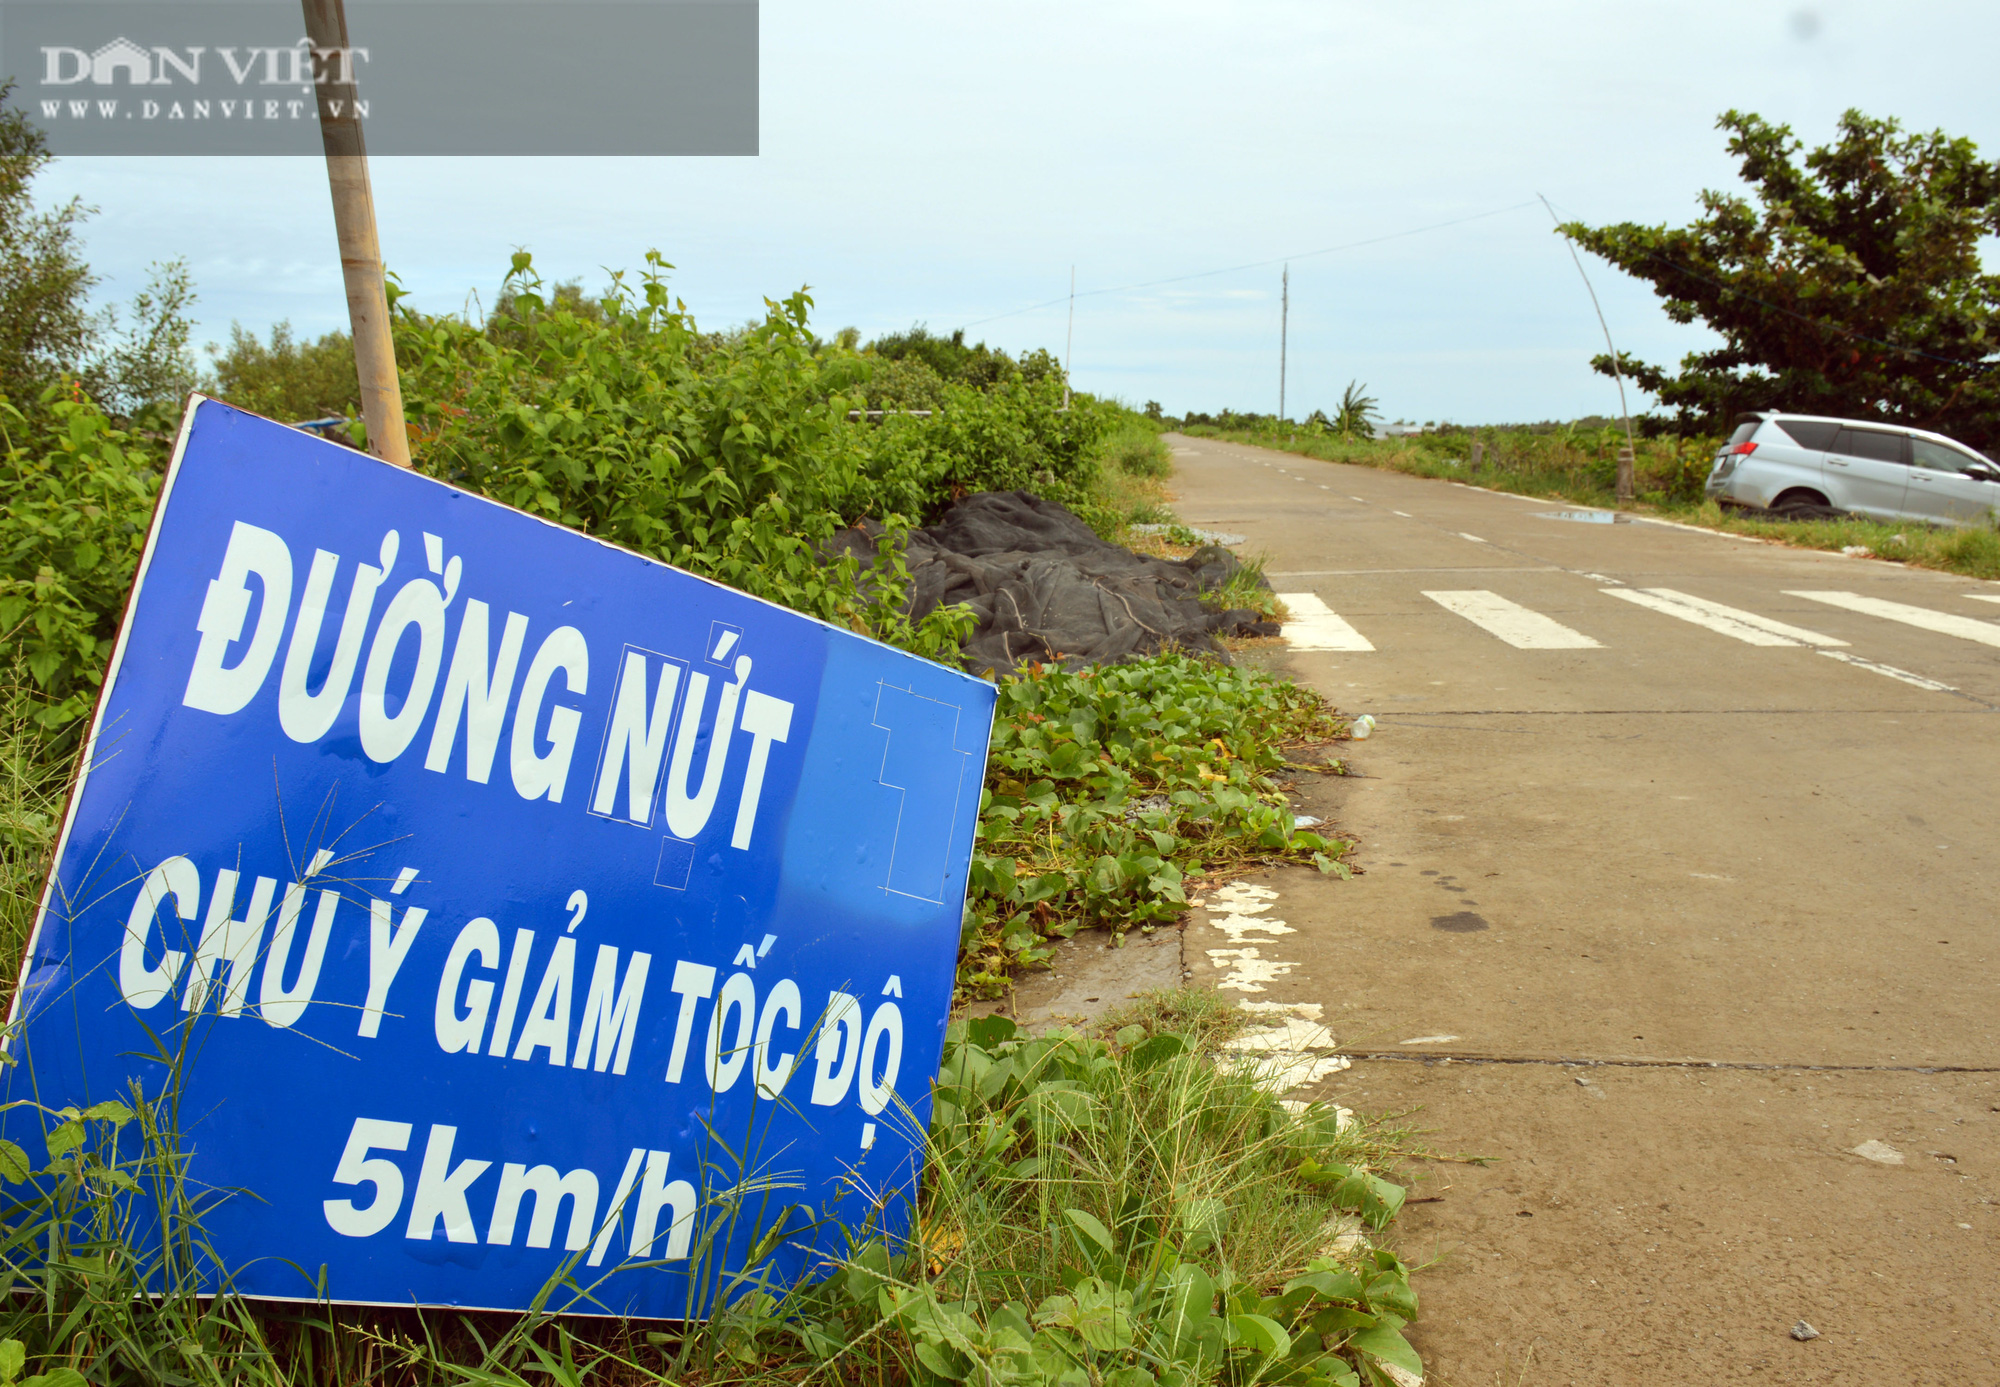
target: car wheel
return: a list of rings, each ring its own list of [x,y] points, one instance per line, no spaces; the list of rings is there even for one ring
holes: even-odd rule
[[[1771,510],[1781,518],[1788,520],[1801,520],[1834,518],[1842,513],[1832,506],[1824,495],[1810,490],[1799,489],[1784,493],[1773,502]]]

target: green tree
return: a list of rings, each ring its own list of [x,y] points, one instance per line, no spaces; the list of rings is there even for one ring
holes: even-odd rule
[[[1378,400],[1366,393],[1366,385],[1351,381],[1345,390],[1335,416],[1329,423],[1333,431],[1344,436],[1372,437],[1376,421]]]
[[[122,316],[115,308],[93,311],[88,300],[97,280],[82,257],[79,229],[91,211],[77,199],[37,212],[32,197],[32,181],[50,162],[44,135],[7,101],[13,88],[0,84],[0,395],[25,410],[37,410],[49,388],[67,380],[102,404],[110,415],[154,431],[167,426],[195,379],[188,349],[194,291],[186,263],[177,259],[153,265],[148,282]]]
[[[983,342],[967,346],[963,329],[956,330],[948,337],[932,333],[920,322],[905,332],[887,334],[869,343],[865,350],[890,361],[918,360],[944,380],[955,381],[981,389],[987,389],[1014,376],[1022,368],[1003,351],[990,348]]]
[[[273,326],[268,343],[233,322],[228,348],[209,345],[212,363],[207,389],[219,398],[248,411],[288,423],[330,416],[344,416],[359,410],[359,389],[351,341],[347,332],[331,331],[314,341],[295,340],[289,321]]]
[[[21,111],[8,105],[13,84],[0,85],[0,393],[22,403],[34,401],[46,386],[74,369],[89,353],[97,340],[98,323],[88,307],[88,297],[95,280],[81,256],[78,229],[90,211],[77,198],[41,213],[34,208],[31,181],[50,161],[45,138]]]
[[[116,310],[107,308],[96,321],[101,329],[90,360],[78,372],[84,389],[113,416],[156,431],[173,429],[188,393],[196,387],[196,374],[189,346],[193,326],[189,316],[195,297],[187,262],[178,259],[153,265],[147,285],[133,298],[124,327]]]
[[[1879,419],[1944,431],[1984,446],[2000,442],[2000,362],[1995,359],[2000,277],[1983,272],[1979,241],[2000,231],[2000,164],[1984,162],[1969,139],[1906,132],[1898,122],[1847,111],[1835,142],[1806,152],[1789,127],[1733,110],[1718,118],[1751,196],[1711,191],[1702,193],[1703,218],[1686,227],[1566,224],[1561,231],[1617,267],[1650,283],[1676,323],[1701,322],[1722,337],[1721,345],[1683,357],[1678,374],[1622,357],[1625,373],[1676,412],[1676,427],[1685,432],[1717,432],[1742,409],[1762,408]],[[1599,354],[1592,366],[1608,376],[1613,361]]]

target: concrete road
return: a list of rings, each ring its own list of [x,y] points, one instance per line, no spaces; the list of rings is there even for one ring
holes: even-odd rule
[[[1408,1111],[1437,1148],[1495,1158],[1490,1166],[1435,1164],[1401,1226],[1405,1252],[1428,1260],[1417,1341],[1441,1384],[2000,1383],[2000,1068],[1996,877],[2000,850],[2000,585],[1646,523],[1597,524],[1549,517],[1559,505],[1208,441],[1175,438],[1177,508],[1189,523],[1242,534],[1301,617],[1276,663],[1381,727],[1350,756],[1361,777],[1303,789],[1358,846],[1352,883],[1292,870],[1262,876],[1262,912],[1198,912],[1184,950],[1196,973],[1253,1001],[1318,1009],[1357,1062],[1316,1091],[1371,1113]]]

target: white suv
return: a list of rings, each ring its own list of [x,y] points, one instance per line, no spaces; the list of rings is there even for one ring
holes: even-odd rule
[[[1842,511],[1884,520],[1966,525],[1992,520],[2000,503],[2000,464],[1942,435],[1897,426],[1822,417],[1763,412],[1740,416],[1737,429],[1718,455],[1706,485],[1706,494],[1722,503],[1812,515]]]

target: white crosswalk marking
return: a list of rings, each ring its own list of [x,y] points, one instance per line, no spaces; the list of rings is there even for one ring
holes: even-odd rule
[[[1859,613],[1883,618],[1938,633],[1951,635],[2000,648],[2000,626],[1978,619],[1841,591],[1788,591],[1786,595],[1805,598]]]
[[[1512,646],[1522,649],[1572,649],[1601,648],[1600,643],[1545,616],[1484,589],[1460,591],[1426,591],[1424,595]]]
[[[1977,600],[1985,602],[2000,603],[2000,594],[1988,594],[1981,593],[1977,594],[1962,594],[1972,600]]]
[[[1754,646],[1796,648],[1802,645],[1841,648],[1849,643],[1668,588],[1636,589],[1617,587],[1601,589],[1605,594],[1689,622]]]
[[[1836,650],[1821,650],[1816,653],[1841,661],[1929,691],[1955,693],[1960,692],[1953,687],[1895,667],[1879,663]]]
[[[1296,651],[1367,652],[1376,648],[1314,593],[1277,593],[1292,615],[1283,625],[1283,638]]]

